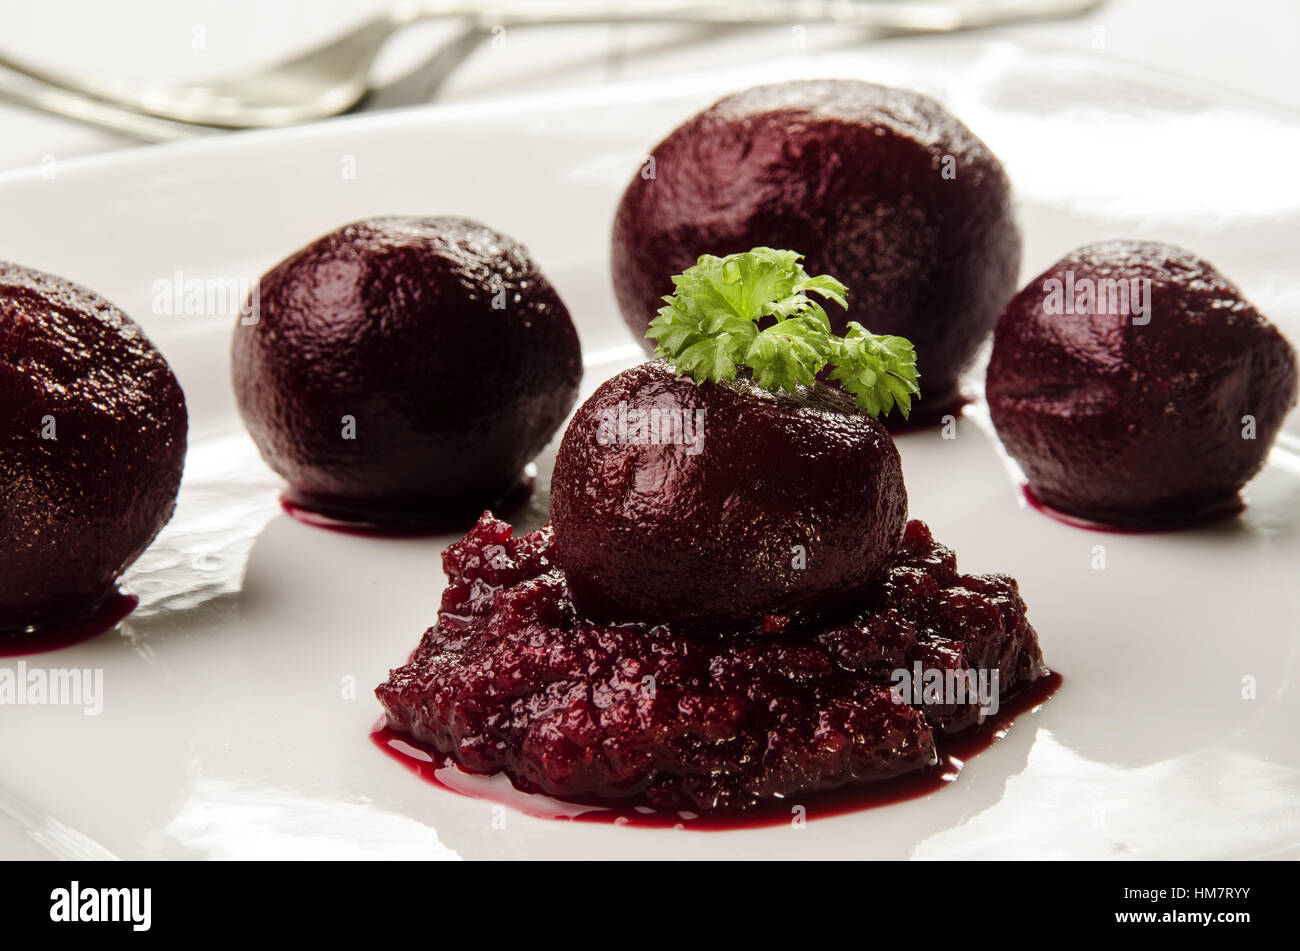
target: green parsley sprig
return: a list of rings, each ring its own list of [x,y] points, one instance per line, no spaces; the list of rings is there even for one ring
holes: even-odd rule
[[[689,375],[698,382],[730,381],[745,370],[759,386],[774,392],[813,384],[819,372],[830,365],[830,377],[855,398],[858,406],[877,417],[897,407],[905,418],[909,417],[912,397],[920,394],[914,347],[905,337],[873,334],[856,322],[849,322],[844,336],[835,335],[823,305],[810,294],[847,308],[847,287],[830,275],[809,276],[800,262],[804,256],[793,251],[760,247],[723,257],[703,254],[696,264],[672,279],[676,289],[649,325],[646,336],[657,341],[655,356],[665,359],[678,375]]]

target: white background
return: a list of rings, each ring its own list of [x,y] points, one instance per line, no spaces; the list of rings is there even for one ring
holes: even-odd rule
[[[318,44],[385,5],[387,0],[124,0],[0,0],[0,52],[49,68],[144,79],[188,79],[234,73]],[[1039,46],[1087,49],[1300,108],[1300,4],[1294,0],[1113,0],[1091,14],[1070,20],[1005,27],[989,32]],[[792,47],[789,28],[722,29],[653,25],[512,29],[499,49],[485,44],[440,91],[436,101],[453,102],[542,89],[660,76],[786,56]],[[0,102],[0,170],[136,145],[131,140]],[[420,57],[453,31],[444,25],[427,24],[396,38],[377,69],[389,73]],[[809,51],[865,47],[872,42],[906,47],[906,38],[868,41],[844,28],[809,26],[805,35]],[[203,49],[195,49],[195,35],[201,35]]]

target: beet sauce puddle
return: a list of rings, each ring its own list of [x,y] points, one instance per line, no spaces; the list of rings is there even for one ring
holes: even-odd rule
[[[140,602],[137,596],[116,592],[88,615],[31,631],[0,632],[0,657],[20,657],[53,651],[90,640],[114,628],[134,611]]]
[[[1165,533],[1197,528],[1236,517],[1246,509],[1245,503],[1239,496],[1181,514],[1176,518],[1147,525],[1123,525],[1103,523],[1062,511],[1042,501],[1028,485],[1021,485],[1021,491],[1028,505],[1033,509],[1055,520],[1071,527],[1098,532],[1123,535],[1141,535]]]
[[[312,527],[360,537],[379,538],[424,538],[456,533],[463,534],[486,509],[505,515],[514,513],[526,504],[534,493],[535,479],[530,473],[501,497],[489,504],[449,509],[435,514],[394,517],[387,515],[370,518],[363,515],[354,518],[320,510],[310,502],[296,496],[290,490],[281,493],[280,504],[283,511],[296,521]]]
[[[1021,715],[1037,711],[1061,686],[1062,676],[1054,671],[1001,701],[998,712],[982,724],[954,734],[938,736],[939,762],[932,767],[889,779],[773,801],[744,814],[699,815],[688,812],[664,812],[645,805],[574,802],[516,790],[504,774],[485,776],[468,773],[455,766],[441,753],[405,734],[390,729],[382,719],[370,735],[373,744],[427,782],[460,795],[503,804],[515,810],[539,818],[656,828],[678,828],[702,831],[717,831],[778,826],[791,822],[793,805],[804,806],[807,819],[825,818],[888,805],[926,796],[955,782],[965,762],[995,744]]]

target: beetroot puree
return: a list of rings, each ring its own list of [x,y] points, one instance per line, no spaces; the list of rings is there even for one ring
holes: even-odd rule
[[[939,759],[933,766],[885,780],[848,786],[799,798],[799,802],[772,799],[743,813],[721,812],[705,815],[684,811],[659,810],[643,805],[567,802],[520,792],[500,777],[475,776],[458,768],[450,757],[388,726],[382,719],[370,736],[373,743],[428,782],[460,794],[497,801],[534,817],[658,828],[688,828],[699,832],[781,825],[802,818],[823,818],[892,804],[932,794],[956,781],[965,762],[1006,735],[1012,722],[1025,713],[1037,710],[1060,687],[1062,676],[1053,672],[1023,687],[1002,703],[997,714],[987,718],[983,724],[938,737]]]
[[[686,636],[666,625],[593,623],[575,612],[564,577],[553,565],[553,536],[549,527],[516,538],[510,526],[485,513],[475,528],[442,556],[449,581],[436,625],[426,632],[411,659],[376,690],[392,728],[473,773],[506,773],[517,789],[569,800],[715,815],[755,815],[797,795],[822,793],[902,776],[925,775],[912,794],[925,792],[947,752],[942,737],[970,728],[980,719],[977,703],[896,703],[890,690],[891,672],[919,662],[925,669],[997,671],[1003,698],[1048,676],[1015,581],[1003,575],[959,575],[953,553],[935,542],[925,524],[911,520],[882,582],[849,618],[795,635]]]

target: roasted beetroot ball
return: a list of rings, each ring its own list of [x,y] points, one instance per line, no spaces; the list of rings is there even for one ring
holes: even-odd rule
[[[688,629],[731,630],[779,626],[798,616],[827,616],[854,607],[879,579],[900,540],[908,504],[897,450],[881,423],[855,408],[847,394],[821,384],[790,394],[773,394],[747,382],[698,384],[657,361],[627,370],[603,384],[575,415],[562,440],[552,480],[551,513],[556,535],[556,555],[581,613],[602,621],[670,622]]]
[[[386,522],[415,518],[475,519],[483,506],[517,488],[526,465],[547,443],[576,401],[582,367],[578,340],[567,309],[522,246],[496,231],[462,218],[383,217],[356,222],[323,237],[274,267],[260,282],[260,319],[238,326],[233,345],[233,378],[240,409],[255,443],[270,466],[290,483],[290,496],[298,505],[344,519]]]
[[[673,287],[671,277],[695,263],[701,253],[724,255],[760,246],[797,249],[805,254],[808,272],[834,275],[850,288],[848,311],[830,313],[838,333],[853,319],[874,332],[906,336],[917,348],[923,396],[917,412],[930,417],[956,400],[956,379],[1016,288],[1021,241],[1012,215],[1010,186],[1000,163],[983,142],[938,103],[918,93],[851,80],[789,82],[753,88],[728,97],[681,125],[653,150],[653,177],[648,164],[633,178],[618,208],[613,234],[611,272],[623,317],[639,339]]]
[[[1113,241],[1081,247],[1032,280],[1010,303],[998,323],[986,383],[992,419],[1007,451],[1021,465],[1034,496],[1064,513],[1113,524],[1152,528],[1196,518],[1197,513],[1220,510],[1260,468],[1285,417],[1297,398],[1297,356],[1282,336],[1212,265],[1177,247],[1156,243]]]
[[[12,264],[0,263],[0,438],[0,630],[47,626],[88,614],[112,594],[117,578],[147,547],[172,514],[184,464],[188,417],[183,393],[167,363],[129,316],[96,294],[63,279]]]
[[[912,521],[883,578],[845,622],[797,635],[686,636],[665,624],[602,625],[584,618],[574,607],[564,575],[555,569],[555,540],[549,528],[516,537],[508,525],[486,514],[466,538],[443,553],[448,582],[437,624],[425,633],[412,658],[377,689],[391,727],[433,747],[473,773],[506,772],[518,788],[578,801],[611,800],[703,812],[743,812],[769,801],[884,778],[928,767],[936,761],[935,737],[971,726],[980,716],[974,702],[938,704],[894,702],[892,672],[916,665],[945,672],[996,671],[1001,697],[1045,673],[1038,642],[1013,579],[997,575],[960,575],[953,552],[936,543],[923,523]]]

